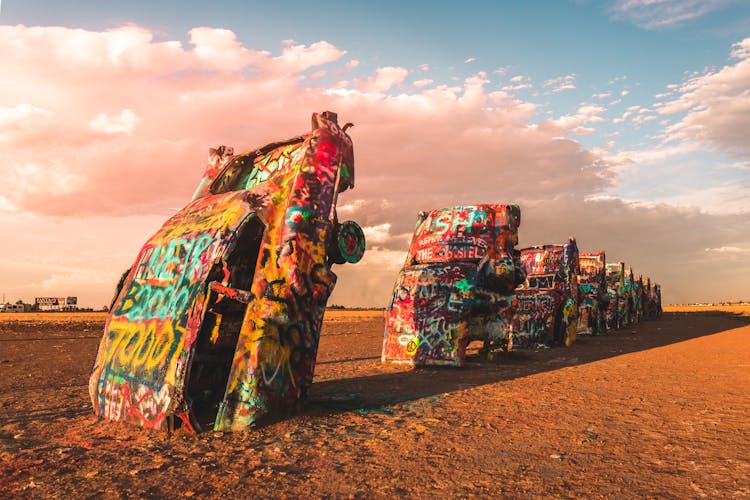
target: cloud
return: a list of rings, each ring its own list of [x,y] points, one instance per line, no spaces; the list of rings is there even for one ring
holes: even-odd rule
[[[750,247],[744,248],[739,247],[735,246],[721,246],[723,247],[709,248],[704,249],[706,252],[725,253],[733,254],[744,253],[750,253]]]
[[[306,69],[319,66],[336,61],[344,56],[347,52],[338,49],[327,41],[318,41],[308,46],[302,45],[295,45],[285,47],[280,55],[271,61],[262,61],[262,65],[270,71],[276,71],[283,70],[285,74],[296,73],[306,70]]]
[[[463,62],[466,63],[471,63],[477,61],[477,58],[475,57],[469,57]]]
[[[413,82],[412,85],[417,88],[419,88],[424,87],[433,83],[434,83],[434,80],[430,79],[421,79]]]
[[[35,135],[39,133],[40,129],[48,129],[49,123],[50,111],[27,103],[19,103],[11,107],[0,107],[0,144],[18,142]]]
[[[132,133],[138,119],[137,115],[131,109],[124,109],[117,115],[112,116],[105,113],[99,113],[94,119],[89,122],[90,129],[107,134]]]
[[[659,29],[683,24],[688,21],[698,18],[732,4],[735,0],[616,0],[607,9],[609,14],[613,19],[624,20],[646,29]]]
[[[559,77],[548,80],[543,83],[543,87],[551,88],[552,92],[556,93],[561,91],[575,89],[576,87],[573,82],[576,76],[575,74],[571,74]]]
[[[599,123],[607,120],[601,116],[606,110],[604,107],[592,104],[584,104],[579,107],[575,114],[569,115],[564,115],[558,118],[550,120],[551,123],[565,130],[569,130],[578,128],[587,123]]]
[[[402,84],[408,74],[408,70],[400,67],[382,67],[376,69],[375,75],[362,84],[361,87],[364,92],[371,93],[382,93],[387,91],[395,85]]]
[[[658,105],[657,112],[664,115],[684,114],[681,119],[666,129],[667,140],[692,140],[744,158],[750,157],[750,136],[747,132],[750,128],[750,37],[733,45],[731,55],[735,62],[716,70],[709,71],[691,78],[674,88],[675,98]]]

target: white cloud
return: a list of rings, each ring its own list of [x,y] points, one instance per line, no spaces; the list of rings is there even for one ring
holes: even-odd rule
[[[27,103],[20,103],[13,107],[0,107],[0,142],[4,142],[11,143],[19,140],[24,137],[33,135],[39,132],[40,128],[47,128],[51,114],[48,110],[37,107]]]
[[[593,132],[593,129],[582,128],[582,125],[590,123],[599,123],[607,120],[601,116],[606,110],[603,106],[588,104],[584,104],[579,107],[575,114],[569,115],[564,115],[556,119],[550,120],[553,124],[564,129],[577,129],[581,131],[585,134]]]
[[[743,253],[750,253],[750,247],[725,246],[721,246],[723,247],[707,248],[705,250],[706,252],[717,253],[728,253],[732,254]]]
[[[471,63],[477,61],[477,58],[475,57],[469,57],[463,62],[466,63]]]
[[[362,228],[368,244],[381,244],[387,241],[390,235],[391,223],[385,223],[375,226],[367,226]]]
[[[644,29],[657,29],[682,24],[686,22],[703,16],[709,13],[731,4],[734,0],[616,0],[608,9],[610,15],[615,19],[626,20]]]
[[[424,87],[433,83],[434,83],[434,80],[430,79],[421,79],[413,82],[412,84],[415,88],[419,88]]]
[[[94,119],[89,122],[89,126],[92,130],[108,134],[131,133],[135,127],[139,117],[130,109],[124,109],[117,115],[109,115],[105,113],[99,113]]]
[[[374,76],[362,84],[361,87],[365,92],[378,93],[382,93],[387,91],[395,85],[402,84],[408,74],[408,70],[401,67],[382,67],[376,69]]]
[[[685,113],[681,119],[666,129],[666,135],[669,140],[694,140],[746,158],[750,156],[750,136],[747,132],[750,128],[750,37],[732,46],[731,57],[737,61],[716,70],[712,70],[690,78],[674,89],[676,96],[673,100],[665,102],[657,108],[658,113],[667,115]]]
[[[543,87],[551,87],[552,92],[556,93],[561,91],[575,89],[576,87],[574,83],[576,75],[574,74],[567,75],[558,77],[548,80],[543,83]]]

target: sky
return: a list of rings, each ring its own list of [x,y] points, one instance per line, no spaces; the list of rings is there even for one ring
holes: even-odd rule
[[[80,305],[98,308],[108,303],[120,274],[131,265],[139,249],[167,218],[186,205],[202,175],[209,147],[227,143],[240,152],[308,131],[311,113],[330,109],[348,122],[355,149],[356,186],[339,197],[339,218],[357,220],[368,237],[368,249],[361,263],[335,267],[339,280],[329,304],[385,307],[411,237],[418,211],[460,204],[515,202],[521,204],[520,246],[561,242],[574,235],[582,252],[605,250],[609,261],[620,261],[662,285],[665,304],[750,299],[750,2],[739,0],[563,0],[543,2],[353,1],[109,1],[3,0],[0,8],[0,293],[11,302],[42,296],[78,296]]]

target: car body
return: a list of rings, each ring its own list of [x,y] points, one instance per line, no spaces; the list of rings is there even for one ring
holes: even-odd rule
[[[662,314],[661,299],[661,286],[651,282],[650,278],[646,278],[643,283],[644,295],[644,319],[649,320],[654,320],[659,318]]]
[[[607,331],[606,315],[610,297],[607,293],[606,275],[605,271],[606,261],[605,251],[594,253],[580,253],[579,258],[580,275],[578,275],[579,301],[577,329],[577,334],[587,334],[604,335]]]
[[[132,267],[122,276],[110,310],[88,386],[95,414],[104,419],[161,429],[181,426],[191,429],[245,430],[260,422],[277,418],[296,410],[305,396],[313,379],[320,330],[326,302],[337,280],[330,264],[347,261],[356,263],[364,251],[364,236],[354,222],[339,224],[335,213],[338,194],[354,185],[353,145],[345,127],[339,127],[335,112],[313,113],[312,132],[236,156],[229,147],[210,149],[209,165],[192,202],[169,219],[142,247]]]
[[[644,288],[644,280],[641,274],[636,274],[634,278],[633,310],[635,317],[635,324],[639,323],[644,320],[644,303],[648,292]]]
[[[611,330],[619,329],[625,327],[625,320],[627,316],[627,299],[625,296],[625,263],[621,261],[606,264],[606,272],[607,290],[610,300],[607,311],[607,328]]]
[[[486,354],[505,347],[512,313],[513,290],[522,279],[515,249],[520,221],[520,209],[517,205],[497,204],[480,204],[442,208],[420,213],[404,266],[398,274],[387,310],[382,355],[382,362],[426,366],[438,365],[464,366],[467,344],[472,339],[481,340]]]
[[[511,327],[510,349],[545,347],[556,345],[570,345],[575,341],[577,326],[579,295],[578,281],[579,267],[579,254],[575,238],[571,238],[562,244],[532,246],[520,250],[520,258],[526,278],[523,284],[516,289],[516,306]]]
[[[656,320],[661,317],[663,313],[662,303],[661,298],[661,284],[652,284],[652,294],[654,303],[655,315]]]
[[[625,298],[622,304],[626,308],[627,312],[624,318],[624,326],[635,326],[638,322],[636,307],[636,296],[637,292],[634,274],[632,267],[626,269],[624,284],[624,293],[620,296]]]

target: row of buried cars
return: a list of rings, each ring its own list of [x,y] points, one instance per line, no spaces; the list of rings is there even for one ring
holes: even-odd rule
[[[243,430],[297,411],[312,384],[324,311],[337,279],[332,266],[360,261],[365,251],[364,233],[354,221],[339,222],[336,206],[339,194],[354,187],[354,154],[347,124],[340,126],[335,112],[313,113],[310,132],[236,155],[227,145],[211,149],[205,172],[191,201],[169,219],[148,239],[117,285],[88,383],[93,411],[102,419],[158,429]],[[604,284],[604,255],[581,267],[575,242],[516,250],[520,211],[515,205],[478,205],[421,213],[406,265],[398,278],[388,313],[383,360],[421,365],[463,365],[469,339],[483,340],[484,351],[571,343],[579,324],[589,325],[593,333],[605,332],[604,310],[612,309],[612,326],[625,325],[659,306],[647,306],[646,296],[658,297],[658,290],[640,282],[637,295],[622,266],[608,275],[614,288],[611,299]]]
[[[561,244],[538,245],[517,249],[521,212],[518,205],[485,204],[443,208],[420,213],[404,267],[399,272],[387,310],[382,362],[422,366],[439,365],[464,366],[468,345],[473,341],[481,342],[480,354],[490,358],[498,351],[572,345],[578,334],[604,335],[609,331],[635,325],[642,320],[659,318],[661,311],[661,286],[637,275],[622,262],[608,263],[604,252],[580,253],[574,237]]]

